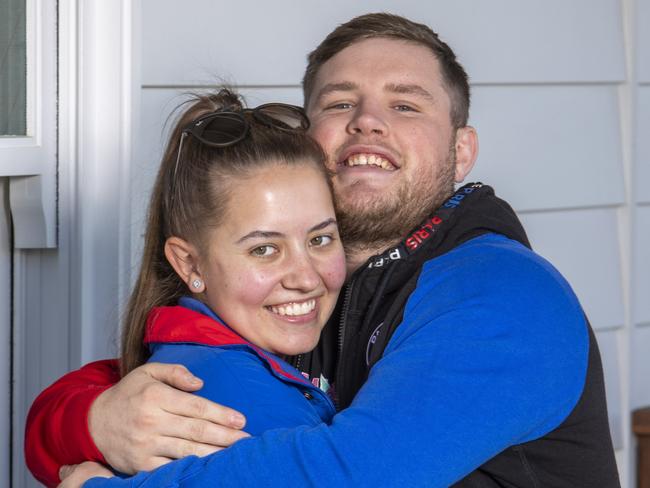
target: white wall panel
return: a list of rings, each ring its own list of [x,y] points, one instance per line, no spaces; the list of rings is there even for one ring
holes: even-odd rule
[[[636,212],[636,237],[634,263],[635,263],[634,275],[635,279],[633,290],[635,307],[634,314],[634,322],[637,324],[643,323],[650,324],[650,206],[639,206]],[[647,354],[650,358],[650,347]]]
[[[615,209],[595,209],[558,212],[533,213],[520,215],[534,249],[548,260],[560,271],[573,287],[595,329],[621,327],[624,323],[624,318],[619,257],[620,253]]]
[[[637,109],[637,117],[638,123],[637,127],[636,184],[636,201],[650,203],[650,85],[639,86],[637,94],[638,98]],[[650,52],[650,47],[647,51]]]
[[[638,68],[637,77],[640,82],[650,83],[650,0],[636,0],[637,12],[636,18],[637,22],[636,26],[637,30],[637,49]]]
[[[650,372],[650,334],[650,326],[634,327],[632,338],[632,350],[631,379],[631,409],[650,406],[650,381],[648,372]]]
[[[260,85],[282,85],[297,84],[302,76],[306,54],[336,25],[362,13],[377,11],[388,11],[412,17],[433,27],[452,45],[465,63],[474,83],[516,82],[619,81],[624,78],[621,11],[618,0],[574,0],[567,2],[560,0],[493,0],[489,2],[473,0],[422,2],[418,0],[368,0],[355,2],[332,0],[326,2],[287,0],[268,2],[242,0],[236,3],[222,0],[189,0],[180,4],[174,0],[143,0],[143,83],[147,85],[194,84],[212,80],[215,75],[225,76],[233,82]]]
[[[623,448],[623,408],[621,394],[620,378],[621,372],[618,343],[618,339],[620,332],[614,331],[602,331],[596,334],[603,365],[605,385],[606,389],[608,413],[613,444],[615,449]]]
[[[537,86],[475,86],[471,122],[478,129],[480,144],[479,159],[470,179],[479,179],[492,184],[519,210],[552,209],[619,204],[624,198],[621,139],[619,125],[617,89],[612,86]]]

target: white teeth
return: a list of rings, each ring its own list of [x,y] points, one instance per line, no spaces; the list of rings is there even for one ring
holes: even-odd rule
[[[346,165],[350,167],[366,165],[376,166],[389,171],[393,171],[394,169],[393,165],[387,160],[378,155],[374,154],[366,154],[358,153],[350,156],[345,162]]]
[[[278,314],[282,316],[294,316],[305,315],[309,313],[314,310],[316,303],[316,299],[312,299],[301,303],[289,303],[284,305],[272,306],[269,307],[271,311]]]

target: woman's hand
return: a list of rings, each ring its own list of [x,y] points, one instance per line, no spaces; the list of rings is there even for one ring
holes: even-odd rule
[[[112,472],[102,465],[95,462],[84,462],[84,463],[77,465],[61,467],[59,474],[61,481],[57,488],[80,488],[88,479],[95,477],[102,477],[109,478],[115,476]]]

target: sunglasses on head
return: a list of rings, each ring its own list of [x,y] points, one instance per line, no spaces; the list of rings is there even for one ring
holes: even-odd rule
[[[174,170],[174,180],[176,175],[184,141],[187,136],[191,135],[203,144],[212,147],[222,148],[236,144],[246,137],[250,129],[250,124],[244,114],[251,113],[255,120],[269,127],[287,132],[306,131],[310,125],[309,121],[303,109],[297,106],[280,103],[267,103],[254,108],[246,108],[237,111],[225,110],[218,111],[207,114],[190,123],[183,129]]]

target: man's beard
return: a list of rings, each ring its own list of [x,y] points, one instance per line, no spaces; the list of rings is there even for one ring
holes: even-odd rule
[[[353,201],[349,204],[343,203],[343,199],[335,198],[338,228],[345,248],[348,253],[369,250],[380,251],[402,240],[411,231],[453,194],[455,170],[455,149],[452,144],[448,156],[448,160],[437,165],[438,169],[432,181],[419,181],[411,185],[406,181],[402,181],[397,191],[383,199],[377,199],[373,201]],[[355,191],[353,186],[346,191]]]

